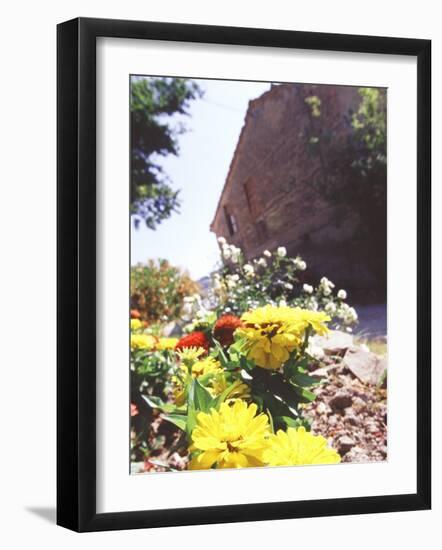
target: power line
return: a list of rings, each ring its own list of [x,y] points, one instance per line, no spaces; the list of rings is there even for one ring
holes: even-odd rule
[[[245,112],[244,110],[238,109],[231,106],[216,102],[206,99],[203,96],[202,100],[206,102],[227,110],[231,110],[229,111],[240,113],[244,116]]]

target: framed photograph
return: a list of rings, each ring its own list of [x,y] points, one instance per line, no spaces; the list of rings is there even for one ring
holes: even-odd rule
[[[429,40],[81,18],[58,25],[58,418],[57,523],[77,532],[429,509],[431,504],[430,385],[430,90],[431,44]]]

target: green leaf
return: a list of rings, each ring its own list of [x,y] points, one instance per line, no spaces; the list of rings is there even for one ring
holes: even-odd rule
[[[177,414],[160,414],[161,418],[172,423],[180,429],[184,431],[186,431],[186,429],[187,419],[185,415]]]
[[[143,398],[151,408],[157,408],[161,410],[166,413],[175,413],[179,408],[175,405],[171,403],[166,403],[162,401],[159,397],[146,395],[142,395]]]
[[[263,399],[260,395],[256,394],[253,394],[252,397],[253,402],[257,405],[260,412],[263,412],[264,408],[264,404]]]
[[[214,407],[215,401],[207,390],[199,383],[197,379],[194,379],[190,385],[188,396],[188,409],[187,420],[185,429],[190,439],[191,434],[197,423],[197,416],[200,411],[207,412]]]
[[[236,380],[223,391],[214,401],[214,407],[218,410],[220,406],[233,391],[235,388],[243,383],[241,380]]]
[[[303,344],[301,348],[301,352],[303,356],[305,350],[308,346],[308,343],[310,335],[312,332],[312,326],[310,325],[309,324],[307,328],[305,331]]]
[[[192,432],[195,427],[197,423],[197,412],[194,407],[189,405],[186,423],[185,428],[185,430],[189,438],[190,439]]]
[[[269,409],[268,410],[267,408],[266,413],[269,419],[270,426],[272,433],[275,433],[275,427],[273,417]]]
[[[247,350],[248,344],[247,340],[244,338],[239,338],[231,345],[229,349],[234,351],[240,354],[244,354]]]
[[[218,358],[223,368],[227,368],[228,366],[229,361],[224,351],[222,346],[220,344],[216,339],[212,337],[212,339],[215,345],[217,352]]]
[[[297,367],[299,371],[304,373],[308,372],[307,369],[307,368],[309,364],[309,358],[306,356],[304,356],[297,361]]]
[[[291,359],[284,365],[283,369],[284,377],[289,380],[293,378],[295,375],[299,373],[298,364],[297,366],[296,360],[292,359]]]
[[[310,402],[315,400],[316,399],[316,395],[312,392],[304,388],[302,388],[298,386],[293,386],[297,394],[301,397],[300,401],[303,402]]]
[[[241,356],[240,359],[240,367],[246,371],[250,371],[255,368],[255,365],[253,361],[248,360],[245,356]]]
[[[315,385],[319,384],[321,382],[320,379],[312,377],[308,375],[300,373],[294,375],[291,379],[291,380],[299,386],[303,387]]]
[[[262,404],[262,411],[267,409],[271,411],[273,417],[286,415],[287,416],[297,416],[297,409],[298,401],[291,401],[289,406],[287,402],[286,402],[280,397],[270,392],[266,391],[267,392],[259,392],[257,397],[261,398]],[[259,401],[255,397],[254,393],[254,399],[257,403]]]
[[[274,420],[275,423],[284,423],[286,427],[287,428],[291,427],[294,428],[298,428],[302,426],[306,428],[307,431],[310,431],[311,428],[310,423],[308,420],[299,417],[295,418],[287,416],[279,416],[281,417],[276,417]]]
[[[199,411],[208,412],[214,405],[214,400],[208,390],[201,385],[199,381],[195,379],[192,384],[190,392],[194,391],[193,392],[194,400],[194,405],[195,409]]]

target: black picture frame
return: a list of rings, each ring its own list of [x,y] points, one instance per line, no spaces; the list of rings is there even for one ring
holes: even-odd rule
[[[350,35],[181,24],[80,18],[58,24],[57,33],[58,57],[57,61],[58,215],[57,313],[58,317],[57,354],[58,369],[57,373],[57,523],[76,532],[296,518],[430,509],[431,504],[431,453],[430,294],[431,262],[430,258],[431,134],[431,40]],[[96,37],[108,37],[270,47],[413,56],[417,58],[417,305],[417,453],[417,493],[367,497],[235,505],[109,513],[96,513],[96,261]]]

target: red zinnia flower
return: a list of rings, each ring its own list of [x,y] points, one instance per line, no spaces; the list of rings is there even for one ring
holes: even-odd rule
[[[132,319],[140,319],[141,315],[139,311],[135,309],[132,309],[130,313]]]
[[[199,347],[204,348],[208,353],[209,347],[209,342],[204,332],[197,331],[182,337],[175,346],[175,350],[179,351],[191,347]]]
[[[240,319],[234,315],[227,314],[222,316],[216,321],[214,329],[214,335],[217,340],[224,346],[228,347],[232,344],[234,340],[233,335],[236,329],[242,325],[242,323]]]
[[[145,472],[149,472],[153,470],[155,470],[155,465],[150,462],[148,458],[147,458],[144,460],[143,469]]]

